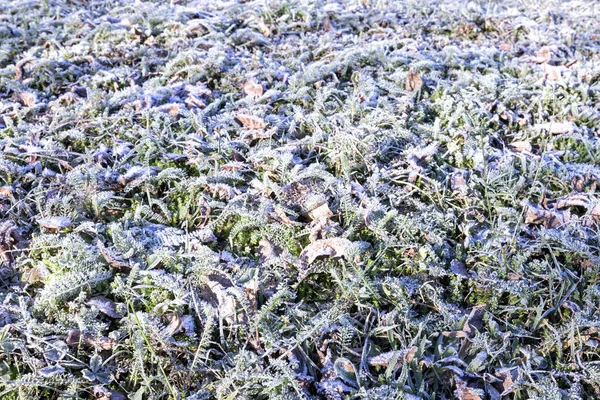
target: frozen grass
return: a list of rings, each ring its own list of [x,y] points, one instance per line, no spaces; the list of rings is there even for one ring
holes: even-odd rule
[[[600,207],[596,193],[600,180],[600,8],[597,1],[546,2],[522,1],[271,1],[225,2],[25,1],[0,1],[0,396],[4,399],[60,398],[139,399],[568,399],[600,397],[599,233]]]

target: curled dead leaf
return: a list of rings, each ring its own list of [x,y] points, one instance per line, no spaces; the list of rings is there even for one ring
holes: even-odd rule
[[[557,66],[553,66],[546,63],[545,62],[542,66],[545,77],[547,80],[556,81],[561,79],[562,77],[562,67]]]
[[[543,225],[547,228],[556,228],[565,225],[569,222],[571,214],[569,210],[547,210],[528,202],[525,218],[525,222],[528,224],[537,225]]]
[[[0,188],[0,197],[13,198],[13,191],[11,187],[9,186],[3,186],[1,187]]]
[[[235,117],[245,128],[256,129],[262,129],[266,127],[265,123],[261,118],[253,116],[246,114],[236,114]]]
[[[104,314],[112,318],[117,319],[123,318],[123,315],[117,310],[117,306],[115,302],[102,296],[98,296],[92,298],[85,302],[86,306],[94,307]]]
[[[189,94],[185,101],[185,103],[188,107],[193,108],[203,108],[207,105],[204,102],[193,94]]]
[[[405,84],[405,89],[408,91],[414,92],[419,90],[422,87],[423,83],[419,73],[413,68],[411,67],[406,77]]]
[[[116,342],[114,339],[102,336],[98,338],[96,338],[92,335],[88,333],[82,333],[78,330],[70,330],[67,334],[65,341],[68,346],[73,347],[78,347],[80,346],[90,348],[95,348],[99,350],[106,350],[104,351],[112,350],[116,344]]]
[[[37,220],[38,223],[41,227],[52,230],[59,230],[69,228],[72,226],[72,222],[69,218],[63,217],[50,217],[46,218],[41,218]]]
[[[243,86],[243,90],[246,95],[249,96],[254,97],[258,97],[262,96],[264,92],[263,87],[263,86],[259,84],[252,81],[247,81]]]
[[[513,141],[515,142],[511,142],[508,146],[511,150],[522,153],[531,153],[532,149],[532,146],[530,142],[526,141]]]
[[[401,367],[404,360],[409,363],[413,360],[413,359],[418,349],[415,345],[409,349],[392,351],[386,352],[370,358],[368,360],[369,364],[373,366],[387,367],[394,359],[398,363],[396,367]]]
[[[35,94],[28,92],[22,92],[17,94],[17,98],[21,104],[22,104],[29,107],[34,106],[37,102],[37,97]]]
[[[457,376],[455,376],[455,380],[457,388],[454,392],[458,400],[482,400],[482,398],[479,390],[467,386],[467,383]]]
[[[330,257],[338,258],[346,256],[353,243],[349,240],[344,238],[333,238],[331,239],[324,239],[318,240],[312,243],[305,248],[300,255],[300,259],[304,261],[308,264],[310,264],[317,258],[321,256],[332,256]]]
[[[327,220],[333,216],[333,214],[329,208],[327,203],[324,203],[319,206],[313,209],[308,213],[310,218],[317,221]]]
[[[549,123],[538,124],[534,127],[539,130],[544,130],[550,133],[555,135],[569,133],[574,130],[575,126],[572,122],[553,122]]]

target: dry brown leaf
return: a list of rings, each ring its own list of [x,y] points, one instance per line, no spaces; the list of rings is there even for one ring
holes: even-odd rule
[[[368,361],[370,365],[374,366],[387,367],[395,357],[398,363],[396,366],[401,368],[403,361],[410,363],[414,357],[418,349],[415,345],[409,349],[393,351],[386,352],[370,358]]]
[[[465,176],[463,172],[461,171],[457,171],[452,175],[451,180],[451,186],[452,190],[461,194],[465,194],[469,190],[468,189]]]
[[[311,219],[317,221],[326,220],[332,217],[334,215],[333,214],[329,208],[327,203],[324,203],[319,206],[311,210],[308,214]]]
[[[560,209],[570,207],[583,207],[587,208],[589,204],[589,198],[583,195],[579,194],[573,194],[575,195],[570,195],[559,198],[549,203],[554,205],[554,207]]]
[[[236,114],[235,117],[245,128],[256,129],[262,129],[266,127],[265,123],[261,118],[253,116],[246,114]]]
[[[552,81],[556,81],[561,79],[562,77],[561,73],[563,68],[559,67],[550,65],[546,63],[545,62],[542,66],[545,76],[545,78]]]
[[[268,26],[265,24],[263,19],[262,18],[258,20],[258,25],[262,33],[265,37],[269,37],[271,34],[271,32]]]
[[[38,282],[44,281],[44,280],[51,275],[47,267],[43,264],[38,264],[37,266],[29,269],[25,270],[22,276],[22,280],[30,284],[34,284]]]
[[[236,318],[237,304],[235,297],[226,291],[232,285],[224,279],[215,276],[213,279],[208,279],[206,284],[217,301],[217,307],[215,307],[221,319],[222,319],[229,324],[233,324]]]
[[[495,374],[495,376],[501,379],[502,379],[502,388],[503,392],[500,394],[504,396],[509,394],[512,390],[513,384],[513,379],[512,374],[510,369],[506,368],[507,369],[502,369],[498,370]]]
[[[323,24],[323,29],[328,32],[334,32],[335,30],[328,16],[326,17],[325,18]]]
[[[130,266],[128,262],[118,257],[105,247],[99,238],[97,241],[97,245],[106,262],[111,266],[117,269],[129,268]]]
[[[245,130],[241,137],[249,144],[255,140],[263,139],[267,139],[271,138],[276,131],[276,128],[266,130],[258,129],[253,129]]]
[[[110,390],[103,387],[103,386],[98,385],[93,388],[94,399],[99,400],[125,400],[128,398],[124,394],[118,391],[114,390]]]
[[[469,333],[467,331],[463,330],[459,331],[443,331],[442,334],[443,336],[453,338],[467,338],[469,337]]]
[[[263,89],[262,85],[251,81],[247,81],[243,86],[243,90],[246,95],[248,96],[255,97],[259,97],[263,95]]]
[[[334,238],[330,239],[324,239],[318,240],[312,243],[305,248],[300,255],[300,259],[305,261],[307,264],[311,264],[315,259],[321,256],[329,256],[337,258],[347,255],[348,251],[352,246],[352,242],[350,240],[343,238]]]
[[[106,337],[102,336],[98,338],[94,338],[94,336],[88,333],[83,334],[78,330],[70,330],[67,334],[65,341],[68,346],[73,347],[79,347],[79,346],[91,348],[95,348],[99,350],[112,350],[116,344],[116,340]]]
[[[599,202],[592,206],[590,211],[589,212],[586,216],[584,222],[584,226],[591,226],[595,224],[600,224],[600,202]]]
[[[35,94],[28,92],[22,92],[17,94],[17,97],[20,102],[24,105],[30,107],[35,105],[37,101],[37,98]]]
[[[527,206],[526,217],[525,221],[527,224],[538,225],[543,225],[547,228],[556,228],[567,224],[570,219],[570,210],[547,210],[530,203]]]
[[[0,188],[0,196],[1,196],[9,198],[13,198],[13,192],[11,187],[9,186],[3,186],[1,187]]]
[[[407,75],[405,83],[405,89],[412,92],[418,91],[422,86],[423,82],[419,74],[415,69],[411,67]]]
[[[193,108],[204,108],[206,105],[203,101],[194,95],[193,94],[189,94],[185,101],[185,103],[188,107]]]
[[[182,322],[181,318],[175,313],[169,313],[164,316],[167,320],[170,323],[164,328],[164,332],[165,332],[167,336],[173,336],[180,332],[183,329]]]
[[[529,153],[531,153],[532,149],[532,146],[530,142],[526,141],[513,141],[515,142],[511,142],[508,146],[511,150],[518,152]]]
[[[290,220],[290,219],[287,215],[284,210],[277,206],[274,207],[274,212],[275,214],[282,223],[288,226],[298,226],[299,224],[300,223]]]
[[[551,58],[550,56],[550,52],[548,47],[542,47],[539,51],[537,55],[537,56],[545,61],[542,62],[549,62]]]
[[[454,392],[458,400],[482,400],[482,397],[476,389],[468,387],[466,382],[457,376],[455,376],[455,380],[457,388]]]
[[[554,122],[550,123],[538,124],[534,127],[539,130],[544,130],[550,133],[555,135],[569,133],[573,131],[575,127],[572,122]]]
[[[112,318],[117,319],[123,318],[123,315],[117,311],[117,307],[115,302],[102,296],[98,296],[92,298],[85,302],[86,306],[94,307],[104,314]]]
[[[68,228],[72,226],[72,222],[69,218],[63,217],[49,217],[47,218],[41,218],[37,220],[38,224],[44,228],[52,230],[57,230],[64,229]]]

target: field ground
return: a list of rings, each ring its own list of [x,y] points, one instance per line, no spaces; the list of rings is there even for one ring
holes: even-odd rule
[[[410,399],[600,399],[600,200],[600,8],[597,1],[412,1],[361,0],[330,2],[313,0],[215,1],[127,1],[5,0],[0,2],[0,393],[1,399]]]

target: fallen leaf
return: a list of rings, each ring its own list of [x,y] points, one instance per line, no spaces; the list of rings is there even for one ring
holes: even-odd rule
[[[98,296],[92,298],[85,302],[86,306],[94,307],[104,314],[112,318],[117,319],[123,318],[123,315],[117,311],[117,307],[115,302],[102,296]]]
[[[405,89],[408,91],[414,92],[419,90],[422,86],[423,82],[419,74],[415,69],[411,67],[406,77],[405,84]]]
[[[204,108],[206,105],[203,101],[194,95],[193,94],[189,94],[185,101],[185,103],[188,107],[193,108]]]
[[[311,210],[308,214],[310,218],[317,221],[326,220],[332,217],[334,215],[333,214],[329,208],[327,203],[324,203],[319,206]]]
[[[532,149],[532,146],[530,142],[526,141],[513,141],[515,142],[511,142],[508,146],[511,150],[522,153],[531,153]]]
[[[115,255],[108,249],[103,244],[99,238],[97,241],[97,245],[102,255],[107,263],[111,266],[118,269],[129,268],[130,266],[128,262]]]
[[[94,338],[91,334],[87,333],[82,334],[80,330],[70,330],[67,334],[65,341],[68,346],[73,347],[77,347],[81,346],[91,348],[95,348],[99,350],[112,350],[116,344],[116,340],[106,337],[102,336],[98,338]]]
[[[584,223],[584,226],[591,226],[595,224],[600,224],[600,202],[597,203],[591,207],[591,209],[585,217]]]
[[[3,186],[1,187],[0,188],[0,196],[1,196],[9,198],[13,198],[13,192],[11,187],[9,186]]]
[[[572,122],[554,122],[550,123],[538,124],[534,127],[539,130],[544,130],[550,133],[555,135],[569,133],[573,131],[575,127]]]
[[[28,92],[22,92],[17,94],[17,97],[20,102],[24,105],[30,107],[35,105],[37,101],[37,98],[35,94]]]
[[[180,317],[175,313],[170,313],[165,315],[165,317],[169,322],[168,326],[164,327],[164,331],[167,336],[171,336],[171,337],[178,333],[183,329],[182,325],[182,321]]]
[[[282,223],[288,226],[297,226],[299,222],[292,221],[287,215],[284,210],[277,206],[274,207],[274,212],[275,214]]]
[[[243,131],[242,137],[247,143],[251,143],[255,140],[264,139],[270,139],[277,130],[274,128],[266,130],[260,129],[251,129]]]
[[[118,391],[114,390],[110,390],[98,385],[93,388],[94,398],[97,400],[125,400],[128,398],[124,394]]]
[[[256,129],[262,129],[266,127],[266,125],[262,119],[261,118],[245,114],[236,114],[235,117],[245,128]]]
[[[47,267],[43,264],[38,264],[37,266],[29,269],[25,270],[22,276],[22,280],[30,284],[34,284],[38,282],[44,281],[46,278],[50,276],[50,272]]]
[[[527,224],[538,225],[543,225],[547,228],[556,228],[567,224],[570,219],[570,210],[547,210],[530,203],[527,206],[526,217],[525,221]]]
[[[335,30],[328,16],[326,17],[325,18],[323,24],[323,29],[328,32],[334,32]]]
[[[502,396],[506,396],[512,392],[512,388],[514,383],[512,374],[511,370],[507,368],[502,368],[504,369],[497,370],[495,374],[495,376],[501,379],[502,381],[502,388],[503,392],[501,394]]]
[[[368,361],[370,365],[375,366],[386,367],[395,359],[400,363],[396,365],[401,368],[403,361],[410,363],[414,357],[418,349],[415,345],[409,349],[403,350],[399,350],[382,353],[374,357],[369,358]]]
[[[458,400],[483,400],[478,390],[468,387],[466,382],[457,376],[454,376],[457,388],[454,392]]]
[[[41,218],[37,220],[38,224],[42,227],[47,229],[54,230],[66,229],[72,226],[72,222],[69,218],[63,217],[50,217],[46,218]]]
[[[262,85],[256,83],[251,81],[247,81],[243,86],[243,90],[246,95],[249,96],[256,98],[262,96],[263,92],[264,92],[263,89]]]
[[[330,256],[335,258],[339,258],[347,255],[348,251],[352,246],[352,242],[350,240],[343,238],[333,238],[331,239],[324,239],[318,240],[312,243],[305,248],[300,255],[300,259],[306,261],[307,264],[311,264],[315,259],[321,256]]]
[[[546,63],[545,62],[542,66],[545,76],[545,78],[552,81],[556,81],[561,79],[562,78],[561,71],[562,73],[562,68],[557,66],[553,66]]]

